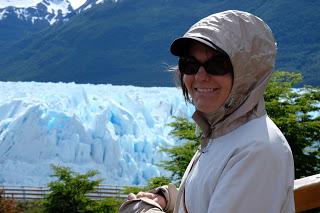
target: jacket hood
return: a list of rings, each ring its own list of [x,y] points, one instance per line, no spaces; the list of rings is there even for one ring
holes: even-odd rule
[[[196,111],[193,116],[194,119],[204,132],[204,138],[215,138],[223,135],[231,131],[252,119],[262,116],[266,113],[264,104],[263,95],[274,66],[276,51],[276,44],[272,33],[269,27],[259,18],[249,13],[235,10],[231,10],[211,15],[201,20],[192,26],[185,34],[182,38],[179,38],[171,44],[171,49],[180,42],[185,39],[200,38],[212,44],[217,48],[223,50],[229,57],[233,66],[233,84],[230,95],[223,106],[215,112],[207,114]],[[203,145],[207,146],[205,141]]]

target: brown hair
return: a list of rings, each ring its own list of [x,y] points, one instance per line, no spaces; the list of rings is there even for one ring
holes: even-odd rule
[[[180,87],[181,87],[184,98],[186,103],[190,103],[193,104],[192,100],[188,92],[187,88],[184,83],[183,78],[184,74],[181,73],[178,67],[176,67],[175,71],[176,77],[176,81]]]

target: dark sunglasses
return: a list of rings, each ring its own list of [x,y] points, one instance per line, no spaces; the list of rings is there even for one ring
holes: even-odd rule
[[[178,64],[179,70],[182,74],[191,75],[195,75],[198,71],[201,66],[205,67],[206,72],[212,75],[224,75],[228,73],[232,73],[233,72],[233,68],[229,58],[226,56],[215,56],[207,61],[201,64],[198,60],[191,56],[187,57],[180,57],[179,60]]]

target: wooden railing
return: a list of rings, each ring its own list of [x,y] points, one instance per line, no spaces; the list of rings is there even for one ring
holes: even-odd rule
[[[320,173],[315,175],[295,180],[294,185],[294,196],[295,202],[296,212],[303,212],[308,210],[315,209],[319,210],[314,212],[320,212]]]
[[[0,186],[0,191],[2,191],[1,195],[6,198],[20,200],[27,200],[40,199],[44,198],[46,194],[48,194],[50,191],[48,187],[42,187],[22,186]],[[127,197],[127,195],[122,193],[122,191],[123,187],[121,186],[103,185],[98,186],[95,191],[87,194],[89,198],[98,200],[101,199],[108,197],[120,198],[123,199]]]

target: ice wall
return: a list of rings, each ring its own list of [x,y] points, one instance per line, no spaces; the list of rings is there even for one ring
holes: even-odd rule
[[[129,86],[95,85],[83,85],[68,83],[0,82],[0,185],[45,185],[51,178],[50,164],[69,166],[75,171],[84,172],[90,169],[97,169],[100,173],[100,177],[105,179],[104,183],[121,185],[134,184],[144,184],[148,178],[166,173],[155,165],[155,164],[168,157],[159,151],[161,146],[169,146],[178,143],[169,134],[171,129],[167,124],[174,120],[171,116],[181,116],[190,117],[193,111],[192,107],[185,104],[180,90],[173,88],[145,88]]]

